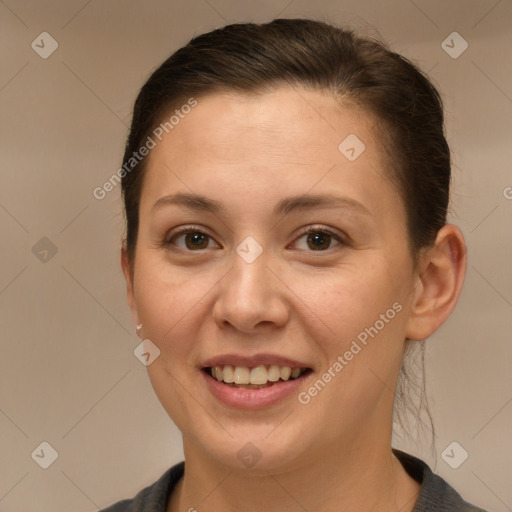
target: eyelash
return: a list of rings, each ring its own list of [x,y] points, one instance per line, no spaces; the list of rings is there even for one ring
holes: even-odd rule
[[[206,236],[213,240],[213,237],[212,237],[200,229],[193,226],[190,226],[181,228],[165,239],[162,244],[165,248],[172,246],[175,239],[184,234],[196,234],[198,233]],[[310,226],[301,232],[296,239],[297,240],[308,234],[315,234],[320,233],[331,237],[338,242],[339,245],[348,245],[347,241],[345,240],[339,235],[325,228],[314,226]],[[188,252],[203,252],[205,249],[192,250],[180,248],[179,249]],[[329,249],[316,251],[314,250],[306,251],[311,253],[320,252],[326,252],[334,248],[330,247]]]

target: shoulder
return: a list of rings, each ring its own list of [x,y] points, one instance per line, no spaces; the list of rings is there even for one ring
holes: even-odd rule
[[[421,484],[421,490],[413,512],[486,512],[486,511],[463,500],[459,493],[452,487],[441,477],[433,473],[429,466],[423,461],[411,455],[393,448],[393,452],[409,475]]]
[[[184,473],[184,460],[167,470],[157,481],[138,492],[132,499],[126,499],[113,504],[106,508],[98,512],[166,512],[168,497]]]

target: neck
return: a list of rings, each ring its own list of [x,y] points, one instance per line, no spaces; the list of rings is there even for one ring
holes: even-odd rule
[[[241,510],[252,512],[264,510],[269,512],[314,510],[318,512],[357,512],[368,510],[383,512],[409,512],[413,510],[421,486],[408,475],[398,460],[392,453],[390,445],[382,446],[369,442],[350,443],[349,449],[345,446],[330,446],[320,452],[316,449],[313,458],[293,467],[266,471],[253,469],[240,470],[222,465],[201,453],[193,444],[185,443],[186,472],[184,477],[175,490],[169,503],[168,512],[203,510],[214,512],[237,512]]]

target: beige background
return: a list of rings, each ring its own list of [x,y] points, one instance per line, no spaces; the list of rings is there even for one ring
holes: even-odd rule
[[[468,243],[470,264],[461,301],[449,321],[428,341],[427,375],[432,409],[436,424],[435,459],[426,445],[397,441],[397,445],[423,458],[467,499],[495,512],[512,510],[511,461],[512,402],[511,369],[512,295],[511,244],[512,188],[512,65],[512,4],[511,0],[393,1],[268,0],[264,1],[208,0],[168,1],[100,0],[0,0],[0,137],[1,153],[0,226],[1,232],[0,303],[2,350],[0,363],[0,511],[4,512],[89,512],[135,494],[183,457],[179,434],[153,394],[144,367],[132,354],[139,341],[125,299],[125,286],[118,261],[123,222],[118,188],[100,202],[91,192],[118,170],[134,98],[151,70],[194,35],[234,21],[265,21],[277,17],[311,17],[353,26],[368,34],[378,33],[398,51],[415,60],[435,80],[446,102],[448,134],[455,161],[452,221],[461,227]],[[58,452],[58,459],[47,469],[42,469],[30,455],[45,440]],[[50,33],[60,46],[45,60],[30,45],[43,30]],[[440,455],[455,440],[470,454],[458,469],[452,469]],[[440,45],[455,30],[470,44],[467,50],[455,60]],[[45,236],[58,250],[44,255],[49,246]]]

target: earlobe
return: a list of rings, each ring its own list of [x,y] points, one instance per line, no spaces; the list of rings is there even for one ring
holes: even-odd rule
[[[136,325],[140,325],[140,320],[139,320],[134,291],[134,273],[131,265],[129,261],[128,254],[126,249],[126,245],[123,243],[121,250],[121,265],[124,276],[126,281],[127,289],[127,301],[132,313],[133,318]]]
[[[462,234],[459,228],[453,225],[445,225],[438,233],[435,244],[421,255],[417,278],[418,283],[412,294],[411,311],[406,333],[407,338],[414,340],[424,340],[432,334],[444,323],[455,307],[461,291],[466,271],[467,262],[466,245]]]

